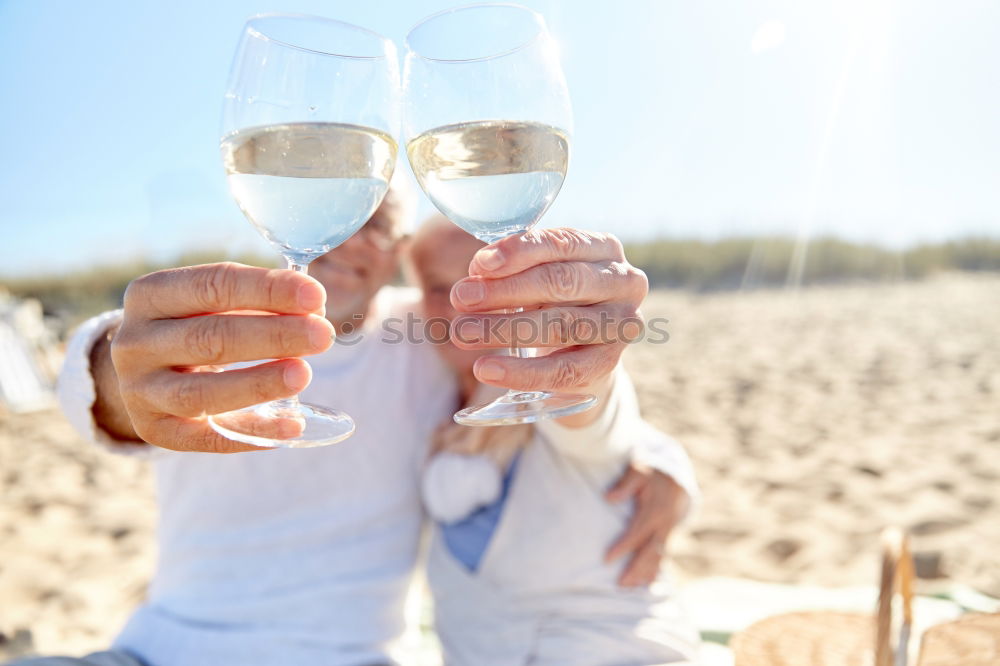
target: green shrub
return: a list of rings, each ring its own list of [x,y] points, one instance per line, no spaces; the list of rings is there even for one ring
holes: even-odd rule
[[[828,237],[813,239],[799,248],[800,275],[795,271],[796,241],[787,237],[737,237],[711,241],[684,239],[665,239],[627,244],[626,251],[631,262],[646,271],[652,286],[681,288],[701,291],[782,286],[790,284],[813,285],[912,279],[919,279],[938,271],[1000,271],[1000,239],[983,237],[920,245],[904,250],[890,250],[875,245],[854,243]],[[135,277],[169,265],[143,261],[91,269],[70,274],[0,280],[0,284],[17,296],[38,298],[48,313],[59,317],[69,326],[103,310],[119,307],[126,286]],[[193,252],[178,257],[170,266],[192,265],[224,260],[224,254],[216,252]],[[236,259],[244,264],[276,266],[274,258],[248,255]]]
[[[937,244],[926,244],[903,250],[892,250],[873,245],[854,243],[828,237],[813,239],[797,249],[795,239],[784,237],[743,237],[711,241],[689,240],[658,240],[628,244],[626,250],[631,262],[646,271],[652,285],[705,291],[754,287],[830,284],[910,279],[918,279],[941,270],[982,271],[1000,271],[1000,239],[972,238]]]

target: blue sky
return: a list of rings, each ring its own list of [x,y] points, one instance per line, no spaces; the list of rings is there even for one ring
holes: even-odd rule
[[[971,234],[1000,234],[1000,4],[992,0],[711,0],[525,0],[545,15],[560,46],[576,113],[572,164],[565,187],[543,223],[612,231],[627,239],[763,233],[828,233],[895,246]],[[217,149],[221,100],[232,52],[245,17],[261,11],[294,11],[329,16],[371,28],[401,43],[409,25],[455,1],[173,0],[169,2],[0,0],[0,124],[4,151],[0,166],[0,276],[65,270],[142,255],[165,259],[185,249],[210,247],[268,252],[227,194]]]

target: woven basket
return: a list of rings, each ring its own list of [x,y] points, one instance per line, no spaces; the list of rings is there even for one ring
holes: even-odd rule
[[[731,645],[737,666],[905,666],[911,626],[914,571],[908,538],[901,530],[891,528],[884,531],[882,537],[882,563],[878,605],[875,615],[821,611],[790,613],[763,619],[734,636]],[[917,666],[1000,666],[1000,614],[966,616],[956,621],[936,626],[925,632]],[[892,643],[893,615],[893,597],[899,595],[903,614],[899,622],[898,639]]]
[[[838,613],[823,611],[785,614],[761,620],[734,636],[730,644],[738,666],[906,666],[913,612],[913,561],[907,536],[899,529],[887,529],[882,534],[882,569],[877,610],[874,616],[857,613]],[[1000,613],[988,615],[967,615],[955,621],[937,625],[924,632],[917,666],[1000,666]],[[896,644],[892,645],[893,597],[899,595],[903,612]]]
[[[858,614],[819,611],[790,613],[764,619],[734,636],[730,644],[734,654],[736,666],[837,666],[870,664],[874,634],[874,625],[871,617]]]
[[[918,666],[1000,666],[1000,614],[971,614],[954,621],[934,626],[925,632],[922,639]]]

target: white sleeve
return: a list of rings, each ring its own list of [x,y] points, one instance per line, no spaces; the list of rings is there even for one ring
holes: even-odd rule
[[[614,372],[612,386],[599,416],[591,423],[579,428],[565,426],[552,419],[541,421],[536,424],[538,431],[548,443],[562,455],[583,461],[608,463],[615,461],[626,461],[634,442],[633,431],[641,422],[635,390],[627,373],[620,364]]]
[[[421,490],[427,512],[435,521],[448,524],[460,521],[481,507],[491,504],[500,496],[502,485],[501,474],[495,463],[483,455],[470,455],[442,452],[431,457],[426,466],[421,481]]]
[[[63,414],[82,438],[113,453],[148,458],[155,457],[167,451],[147,444],[124,442],[112,438],[97,425],[93,417],[92,409],[96,396],[95,387],[90,366],[90,354],[94,344],[112,326],[122,321],[122,310],[116,310],[101,314],[88,320],[76,331],[67,347],[65,360],[57,382],[57,393]]]
[[[631,461],[670,476],[687,494],[691,502],[686,516],[691,516],[700,500],[700,492],[695,478],[693,466],[683,447],[675,440],[642,419],[635,390],[627,373],[620,364],[615,373],[614,382],[604,410],[595,421],[582,428],[569,428],[551,420],[539,422],[537,426],[540,433],[563,455],[592,463],[626,462]]]

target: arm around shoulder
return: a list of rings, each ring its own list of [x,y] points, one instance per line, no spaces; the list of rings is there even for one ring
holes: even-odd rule
[[[701,492],[697,482],[693,464],[684,446],[678,441],[647,422],[642,421],[636,431],[636,436],[631,455],[631,461],[635,467],[650,469],[670,477],[687,496],[688,502],[678,522],[685,520],[696,513],[701,501]]]
[[[581,426],[567,425],[564,420],[539,422],[538,429],[563,455],[592,461],[613,460],[656,471],[670,477],[685,493],[690,501],[684,515],[690,516],[700,503],[700,491],[696,479],[693,465],[685,449],[679,442],[642,419],[633,382],[620,364],[609,377],[610,381],[605,398],[591,410],[594,414],[592,420]]]

